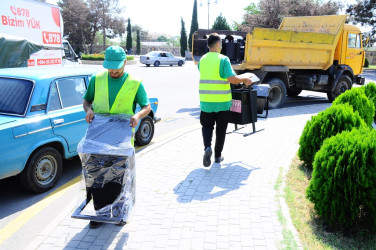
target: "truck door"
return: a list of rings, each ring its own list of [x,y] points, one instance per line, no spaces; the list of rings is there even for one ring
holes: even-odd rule
[[[349,31],[348,36],[348,44],[346,53],[346,57],[345,64],[350,66],[352,68],[354,75],[358,75],[362,73],[363,64],[364,60],[364,51],[362,47],[361,36],[361,34],[357,33],[353,33]]]
[[[64,138],[67,143],[69,148],[69,152],[74,152],[76,149],[79,142],[84,135],[87,128],[87,124],[85,120],[85,113],[82,106],[83,100],[83,96],[86,90],[85,79],[84,77],[74,77],[61,79],[54,82],[51,87],[48,105],[48,115],[50,119],[54,134],[58,135]]]

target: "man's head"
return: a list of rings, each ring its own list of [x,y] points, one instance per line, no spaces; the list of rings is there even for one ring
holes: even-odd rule
[[[212,33],[208,35],[207,41],[208,47],[211,52],[220,52],[222,48],[222,40],[220,36],[216,33]]]
[[[105,54],[105,59],[103,65],[104,68],[108,69],[109,73],[112,78],[117,78],[121,77],[124,73],[124,68],[126,61],[126,54],[124,50],[124,49],[119,46],[111,46],[106,49]]]

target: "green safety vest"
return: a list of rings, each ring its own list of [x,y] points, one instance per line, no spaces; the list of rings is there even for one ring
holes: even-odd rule
[[[108,78],[108,71],[104,71],[97,74],[95,80],[95,89],[94,100],[92,104],[93,110],[96,113],[122,114],[134,115],[133,106],[134,101],[136,94],[142,80],[139,80],[130,75],[129,74],[127,78],[123,85],[119,91],[111,108],[109,108],[109,101]],[[132,129],[133,134],[131,139],[131,143],[134,147],[134,136],[135,128]]]
[[[200,61],[200,82],[199,86],[200,102],[226,102],[231,101],[232,97],[231,92],[231,88],[229,83],[226,78],[221,78],[220,73],[220,64],[221,60],[224,56],[219,53],[208,53],[202,57]]]
[[[129,75],[123,85],[119,91],[111,108],[109,108],[109,101],[108,78],[108,71],[104,71],[97,74],[95,80],[95,89],[94,100],[92,104],[94,112],[97,113],[123,114],[134,115],[133,106],[134,100],[141,81]]]

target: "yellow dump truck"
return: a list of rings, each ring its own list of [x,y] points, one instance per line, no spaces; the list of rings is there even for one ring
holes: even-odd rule
[[[193,58],[196,64],[204,54],[208,51],[206,39],[209,34],[215,32],[222,36],[222,49],[221,53],[229,57],[233,68],[238,73],[251,72],[256,74],[260,79],[260,83],[266,83],[270,85],[269,96],[269,107],[278,108],[283,106],[286,96],[298,96],[302,90],[326,92],[330,101],[334,100],[338,95],[351,88],[354,83],[364,84],[364,79],[359,75],[362,73],[365,56],[362,43],[362,35],[360,29],[354,26],[345,24],[347,15],[332,15],[325,16],[285,17],[278,29],[255,28],[252,33],[232,31],[208,30],[199,30],[193,34]]]

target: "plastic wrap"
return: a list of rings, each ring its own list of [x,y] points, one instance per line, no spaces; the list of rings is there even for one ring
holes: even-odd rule
[[[127,221],[135,203],[135,154],[134,149],[131,143],[132,133],[132,128],[129,126],[131,117],[122,115],[95,115],[95,117],[89,126],[85,136],[80,142],[77,150],[79,154],[82,164],[81,198],[78,206],[72,215],[73,218],[90,220],[113,223],[122,223]],[[119,187],[119,191],[117,196],[112,203],[96,209],[91,198],[92,194],[94,195],[93,191],[100,192],[107,189],[105,188],[109,186]],[[108,195],[114,195],[113,191]]]

